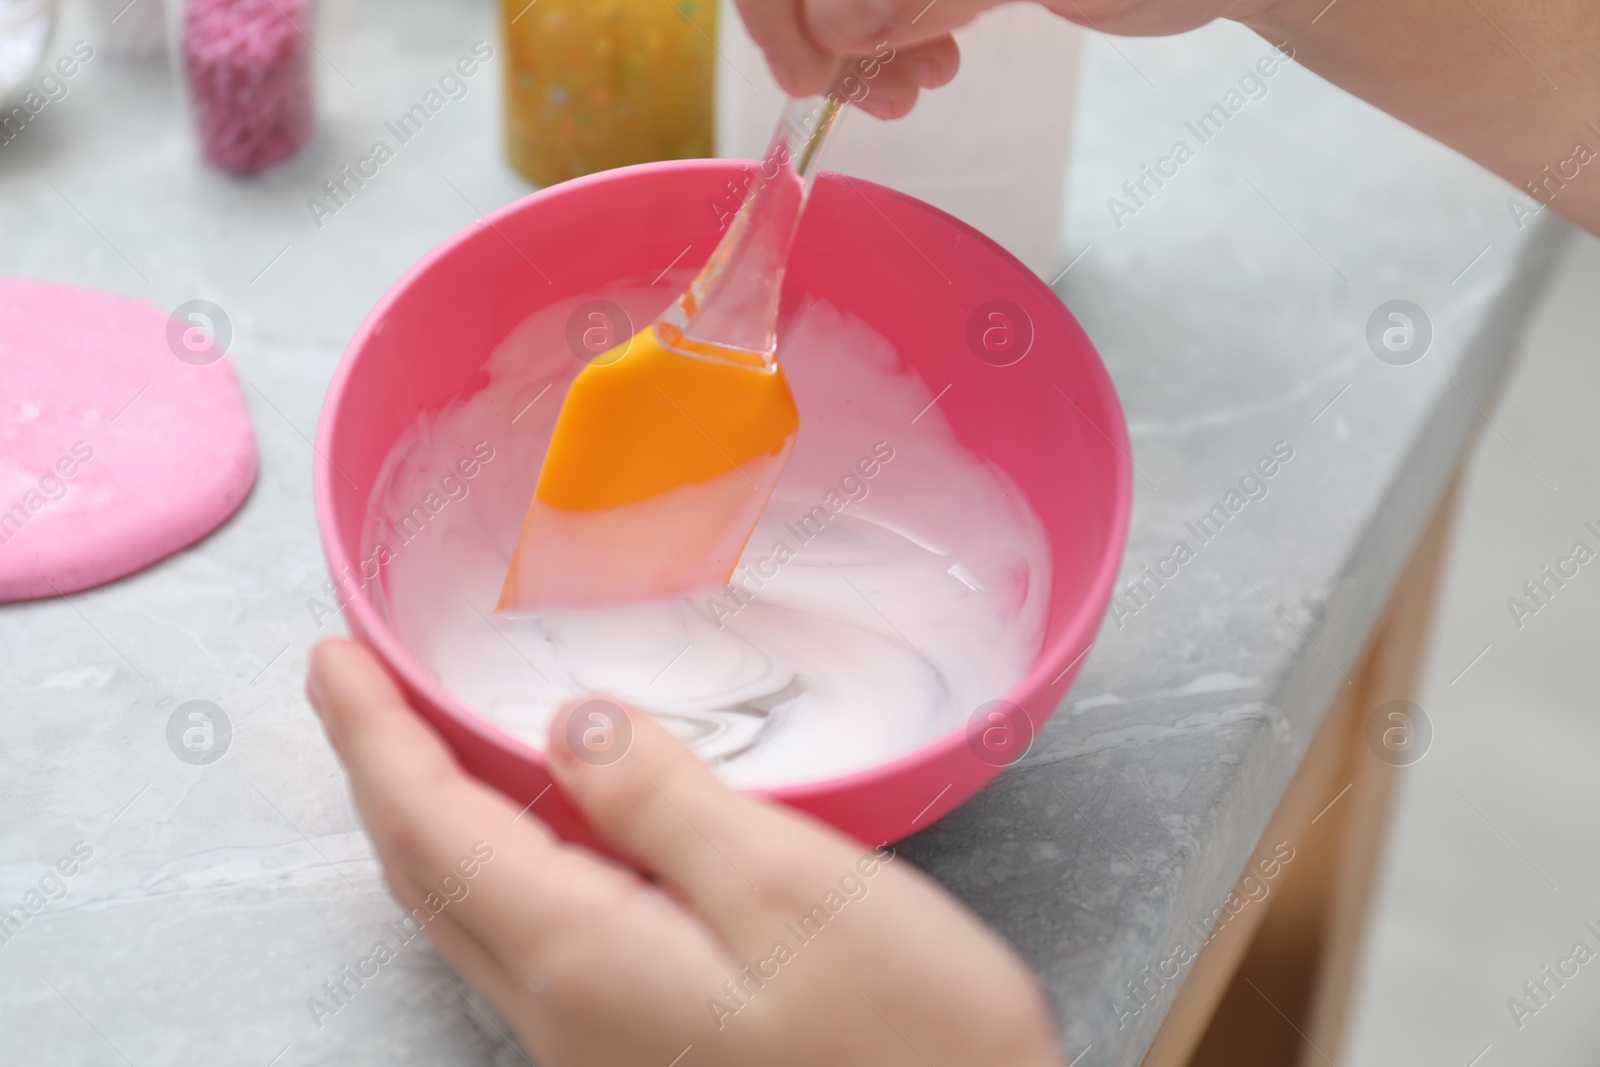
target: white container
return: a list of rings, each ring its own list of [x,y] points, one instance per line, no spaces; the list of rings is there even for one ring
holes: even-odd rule
[[[853,108],[844,115],[824,158],[824,167],[893,187],[941,208],[990,236],[1049,282],[1066,265],[1061,228],[1083,40],[1081,28],[1032,4],[1007,4],[989,11],[955,34],[961,53],[961,69],[952,83],[938,90],[921,92],[915,109],[905,118],[886,123]],[[730,0],[723,0],[719,11],[716,128],[716,154],[730,158],[760,158],[785,99]]]

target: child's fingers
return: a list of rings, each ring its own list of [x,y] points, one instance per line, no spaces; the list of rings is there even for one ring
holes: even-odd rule
[[[796,0],[737,0],[737,7],[750,36],[762,50],[779,85],[792,96],[805,96],[825,91],[837,65],[837,57],[819,48],[802,26]]]
[[[678,891],[738,951],[770,947],[775,915],[787,915],[788,907],[849,867],[861,850],[833,831],[786,809],[736,792],[720,782],[690,750],[650,716],[603,698],[591,698],[565,710],[553,726],[549,743],[552,771],[562,789],[606,843]],[[584,749],[585,730],[611,729],[613,742],[622,746],[619,756],[599,758]]]
[[[959,51],[953,39],[948,34],[927,43],[884,53],[889,59],[856,59],[839,88],[862,110],[880,119],[894,119],[906,115],[915,105],[920,89],[940,87],[954,77],[959,63]]]
[[[356,804],[385,866],[420,889],[432,912],[444,911],[492,951],[508,973],[522,982],[540,971],[551,955],[564,956],[564,944],[592,936],[594,925],[604,926],[611,903],[641,889],[638,877],[556,840],[547,827],[497,792],[463,773],[436,733],[412,711],[384,669],[365,648],[348,641],[325,641],[314,650],[308,688],[349,775]]]
[[[863,55],[871,53],[880,43],[909,48],[947,36],[950,31],[966,24],[983,11],[996,5],[997,0],[892,0],[800,0],[802,22],[811,38],[821,49],[836,55]]]
[[[408,910],[390,930],[405,931],[407,936],[424,933],[441,954],[471,985],[484,993],[504,1017],[513,1018],[518,1013],[527,990],[503,967],[498,958],[469,931],[456,922],[447,908],[436,915],[430,915],[425,905],[426,891],[401,871],[386,868],[387,881],[396,899]],[[402,950],[410,945],[408,941],[401,946]]]

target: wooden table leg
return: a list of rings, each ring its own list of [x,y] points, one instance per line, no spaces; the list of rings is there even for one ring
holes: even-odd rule
[[[1415,698],[1457,492],[1453,485],[1441,502],[1384,609],[1361,658],[1312,743],[1255,852],[1267,857],[1277,842],[1289,841],[1296,852],[1260,906],[1246,908],[1200,953],[1144,1061],[1144,1067],[1330,1067],[1339,1062],[1368,913],[1398,779],[1405,769],[1376,757],[1367,737],[1368,719],[1384,701]]]

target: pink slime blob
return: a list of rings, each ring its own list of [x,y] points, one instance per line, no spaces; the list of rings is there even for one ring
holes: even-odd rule
[[[0,602],[72,593],[133,573],[199,540],[227,519],[247,496],[258,468],[256,446],[238,380],[227,359],[212,350],[173,343],[180,323],[148,303],[86,288],[0,276]]]
[[[310,137],[314,122],[313,93],[309,60],[310,0],[189,0],[182,23],[183,63],[203,157],[214,166],[240,175],[258,172],[293,156]]]

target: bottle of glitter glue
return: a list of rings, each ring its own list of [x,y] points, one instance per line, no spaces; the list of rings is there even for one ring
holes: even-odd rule
[[[212,166],[237,175],[251,175],[293,157],[310,138],[314,125],[313,47],[311,42],[313,0],[168,0],[172,22],[173,53],[202,157]]]
[[[532,182],[547,185],[609,168],[658,160],[711,156],[717,0],[500,0],[502,34],[505,43],[507,152],[512,166]]]

